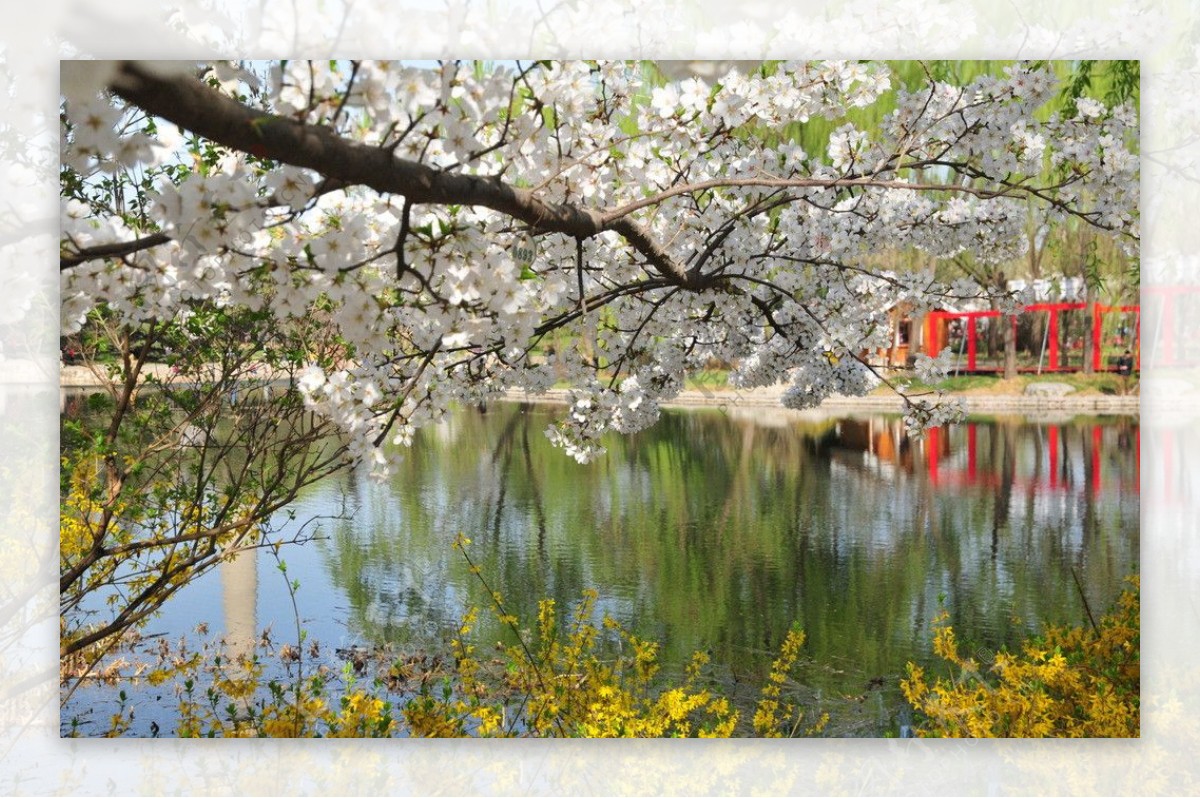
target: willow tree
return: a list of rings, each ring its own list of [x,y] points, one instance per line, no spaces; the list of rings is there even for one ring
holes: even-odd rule
[[[1030,206],[1050,220],[1075,219],[1133,252],[1138,240],[1137,120],[1132,108],[1081,97],[1073,113],[1044,113],[1058,92],[1052,72],[1024,63],[960,84],[932,77],[898,89],[885,63],[780,63],[745,72],[693,65],[692,76],[650,86],[640,65],[621,62],[444,63],[432,69],[394,63],[288,61],[272,64],[64,63],[63,101],[62,302],[64,331],[116,330],[126,368],[141,330],[205,341],[205,331],[182,327],[218,312],[237,315],[240,333],[185,350],[193,365],[217,369],[199,383],[217,382],[226,344],[244,352],[274,338],[272,368],[290,370],[306,411],[338,433],[346,458],[384,475],[418,428],[438,421],[457,404],[485,402],[513,390],[540,393],[562,378],[571,384],[571,404],[545,433],[581,463],[601,454],[600,435],[644,429],[682,388],[687,373],[716,358],[736,365],[729,380],[737,388],[784,384],[787,407],[813,407],[832,394],[860,394],[887,379],[902,393],[914,428],[954,420],[962,407],[904,392],[904,383],[878,371],[865,354],[889,344],[888,310],[902,302],[919,309],[986,293],[970,280],[944,285],[927,273],[890,273],[870,266],[873,252],[913,248],[940,260],[967,253],[978,263],[1019,258]],[[130,498],[125,470],[109,445],[107,493],[95,495],[104,513]],[[820,149],[808,152],[777,131],[812,118],[832,123]],[[337,345],[321,349],[291,331],[315,319]],[[257,519],[277,504],[242,496],[237,518]],[[852,114],[881,102],[891,109],[870,127],[855,125]],[[931,380],[948,360],[917,357],[918,375]],[[100,530],[85,545],[112,551]]]

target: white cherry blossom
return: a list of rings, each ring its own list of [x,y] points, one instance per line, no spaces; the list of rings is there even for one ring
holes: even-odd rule
[[[270,69],[242,120],[256,134],[241,145],[222,127],[209,150],[182,151],[204,119],[153,105],[137,87],[191,79],[123,64],[103,72],[121,102],[100,96],[87,80],[66,85],[63,163],[88,180],[140,169],[157,170],[140,215],[71,199],[61,204],[63,330],[77,331],[97,306],[129,324],[179,320],[194,302],[257,311],[278,331],[317,313],[345,345],[342,362],[308,362],[296,384],[310,409],[338,422],[361,460],[383,474],[399,446],[458,404],[484,402],[506,390],[542,392],[561,379],[573,386],[572,405],[546,435],[576,461],[598,457],[606,431],[634,432],[655,421],[660,403],[678,394],[686,373],[715,359],[731,363],[734,387],[785,384],[785,405],[811,407],[830,395],[863,393],[878,382],[862,353],[887,343],[888,312],[901,301],[917,308],[984,295],[973,282],[940,287],[926,273],[896,274],[877,268],[876,253],[912,248],[942,259],[970,253],[978,262],[1002,262],[1024,253],[1027,209],[1079,220],[1136,252],[1138,229],[1137,120],[1133,110],[1080,97],[1073,119],[1043,112],[1056,90],[1051,74],[1023,65],[958,86],[939,82],[896,91],[885,65],[850,61],[790,62],[759,71],[715,70],[653,85],[638,64],[600,61],[478,67],[449,61],[430,70],[392,63],[290,61]],[[819,117],[831,120],[833,135],[809,152],[778,135],[784,125]],[[956,408],[915,398],[909,404],[914,429],[955,418]],[[222,92],[252,86],[257,72],[222,62],[211,67]],[[868,131],[846,115],[893,95],[895,110]],[[130,123],[132,107],[157,115],[162,142]],[[527,268],[513,262],[513,245],[532,235],[538,256]],[[945,361],[919,356],[918,377],[933,378]]]

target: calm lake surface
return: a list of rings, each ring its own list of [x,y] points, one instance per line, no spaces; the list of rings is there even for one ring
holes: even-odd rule
[[[711,652],[714,676],[727,691],[751,701],[788,629],[797,622],[808,636],[797,678],[800,700],[835,714],[830,734],[875,736],[895,733],[907,718],[897,684],[907,661],[931,664],[932,619],[945,608],[966,651],[1012,646],[1045,623],[1082,623],[1087,619],[1081,589],[1094,614],[1106,610],[1139,566],[1139,429],[1136,417],[988,418],[908,439],[898,416],[833,417],[764,408],[674,410],[641,435],[609,438],[607,455],[584,467],[551,447],[543,432],[563,409],[552,405],[507,403],[462,413],[420,435],[391,481],[380,485],[352,472],[311,487],[293,510],[320,538],[282,551],[304,626],[328,653],[352,645],[441,650],[469,606],[482,610],[474,635],[480,645],[512,637],[488,612],[488,593],[451,543],[459,532],[473,540],[468,553],[511,612],[530,624],[543,597],[573,608],[586,588],[598,591],[597,616],[610,615],[638,635],[660,640],[665,667],[680,668],[696,650]],[[175,637],[191,634],[199,622],[235,641],[257,639],[266,627],[277,641],[295,640],[295,615],[285,580],[269,553],[259,552],[226,565],[181,593],[149,630]],[[98,699],[83,689],[63,711],[64,719]]]

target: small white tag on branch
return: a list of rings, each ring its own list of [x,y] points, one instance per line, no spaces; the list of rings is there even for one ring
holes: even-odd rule
[[[534,265],[537,255],[537,246],[533,237],[527,234],[517,239],[512,248],[512,256],[516,264],[523,269],[529,269]]]

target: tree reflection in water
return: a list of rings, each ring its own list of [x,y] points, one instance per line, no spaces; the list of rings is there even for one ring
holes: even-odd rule
[[[662,641],[665,661],[682,664],[694,650],[707,650],[729,680],[757,679],[793,622],[798,621],[808,634],[806,678],[815,686],[850,693],[882,676],[889,685],[907,660],[929,661],[929,622],[943,605],[966,647],[1010,645],[1045,622],[1081,622],[1085,610],[1071,571],[1077,574],[1092,608],[1104,607],[1118,595],[1123,577],[1139,568],[1138,426],[1135,418],[1070,418],[1034,423],[1008,418],[981,420],[908,440],[897,417],[834,418],[756,409],[672,411],[641,435],[607,439],[608,455],[590,466],[579,466],[551,448],[543,433],[557,409],[531,404],[503,404],[487,412],[464,411],[418,440],[389,484],[348,483],[357,504],[325,544],[327,574],[349,605],[349,625],[362,639],[437,643],[471,605],[487,607],[488,597],[449,544],[459,531],[473,539],[472,555],[512,611],[531,620],[542,597],[572,606],[586,587],[600,591],[597,613],[609,613],[636,632]],[[482,642],[507,639],[509,632],[483,615],[475,636]]]

